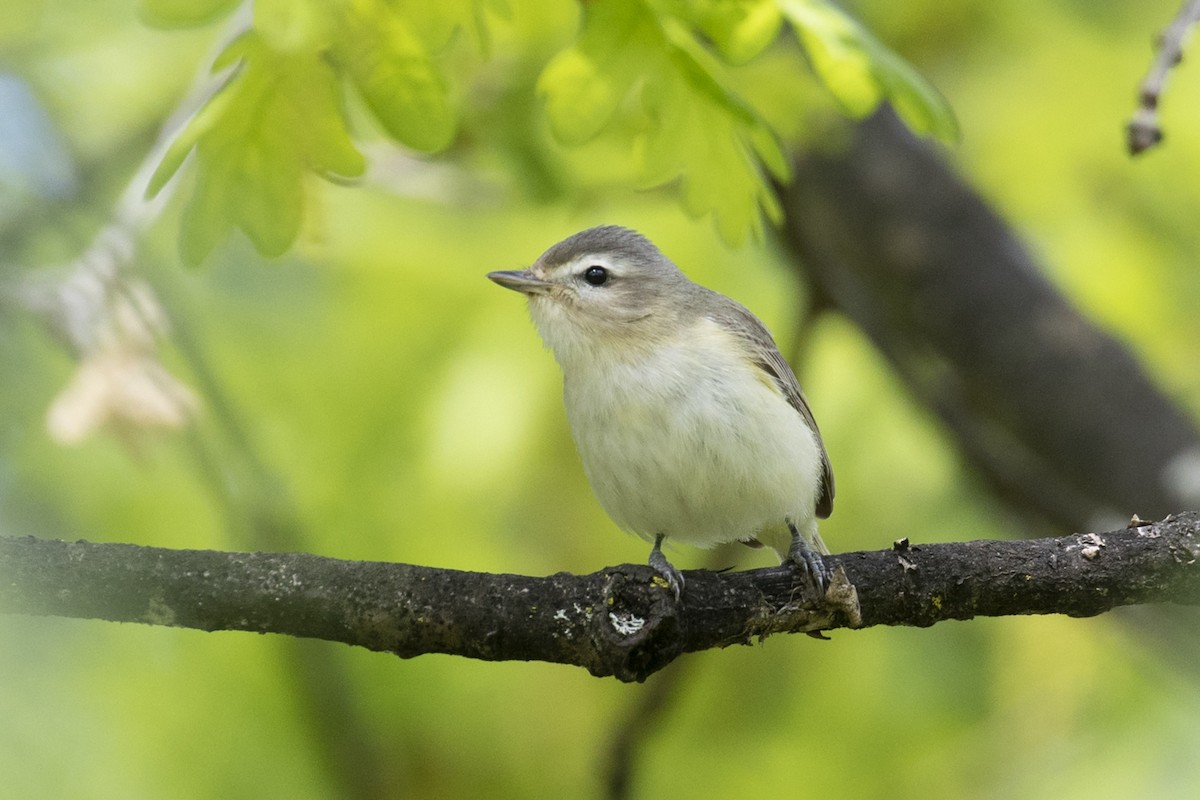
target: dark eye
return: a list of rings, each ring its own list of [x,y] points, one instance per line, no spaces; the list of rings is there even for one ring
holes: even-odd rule
[[[583,274],[585,281],[591,285],[596,286],[600,286],[607,282],[609,275],[607,270],[603,266],[594,265],[587,268]]]

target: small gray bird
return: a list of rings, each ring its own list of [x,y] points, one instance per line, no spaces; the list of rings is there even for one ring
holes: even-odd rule
[[[829,575],[819,554],[828,554],[815,522],[831,514],[835,483],[820,433],[796,378],[763,324],[741,304],[689,280],[653,243],[635,231],[614,225],[584,230],[551,247],[527,270],[489,272],[490,280],[527,295],[532,320],[563,371],[565,411],[587,476],[602,506],[619,526],[654,543],[648,561],[679,597],[684,578],[661,551],[666,539],[706,547],[733,541],[771,546],[781,557],[798,565],[822,594]]]

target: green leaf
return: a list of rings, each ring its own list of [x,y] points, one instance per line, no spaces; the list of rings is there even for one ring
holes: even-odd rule
[[[161,160],[148,182],[145,197],[149,199],[156,196],[175,174],[203,136],[219,123],[235,97],[235,93],[230,91],[227,81],[196,113],[181,129],[167,147]]]
[[[486,13],[488,12],[503,20],[511,20],[512,12],[507,0],[476,0],[473,4],[473,25],[471,29],[475,31],[475,36],[480,52],[486,57],[490,57],[492,42],[487,24]]]
[[[278,116],[290,116],[282,98],[278,98],[263,116],[260,124],[236,154],[235,169],[227,186],[227,201],[233,204],[234,223],[248,235],[260,253],[272,257],[280,255],[288,249],[299,233],[304,202],[303,170],[304,160],[301,144],[292,138],[289,131],[276,124]]]
[[[365,171],[365,160],[352,141],[346,127],[342,85],[336,73],[319,53],[299,53],[279,61],[277,68],[281,76],[278,95],[281,104],[277,110],[276,131],[297,142],[303,166],[318,173],[356,178]]]
[[[726,61],[738,65],[747,63],[762,53],[776,38],[782,22],[780,11],[773,0],[684,0],[671,9],[709,38]]]
[[[663,23],[663,30],[668,40],[665,51],[674,68],[693,88],[714,102],[724,107],[733,115],[748,125],[756,125],[759,121],[757,113],[741,98],[725,85],[721,75],[720,66],[708,51],[700,45],[688,31],[676,22],[668,19]]]
[[[491,36],[488,27],[487,13],[503,19],[509,19],[511,15],[507,0],[440,0],[434,3],[423,0],[391,0],[390,7],[398,14],[408,20],[427,48],[434,52],[446,46],[460,29],[467,31],[481,52],[486,55],[490,52]]]
[[[681,81],[666,81],[654,85],[653,98],[647,101],[653,105],[655,124],[639,144],[639,153],[647,179],[652,186],[678,180],[681,203],[689,214],[698,217],[711,213],[723,239],[732,244],[741,243],[749,230],[757,236],[761,232],[760,207],[774,218],[778,216],[778,204],[773,192],[765,182],[745,138],[738,133],[727,111],[718,104],[694,92]]]
[[[406,146],[425,152],[435,152],[445,148],[452,141],[457,125],[456,114],[450,103],[448,87],[421,40],[406,21],[383,4],[369,0],[361,0],[344,17],[334,48],[336,59],[343,65],[369,107],[388,133]]]
[[[197,179],[190,202],[185,209],[181,245],[186,262],[197,265],[234,225],[244,230],[263,255],[278,255],[284,251],[298,233],[302,194],[299,178],[300,153],[295,142],[276,130],[282,101],[277,90],[279,80],[267,63],[249,63],[230,86],[234,98],[220,124],[201,137],[196,150]]]
[[[539,77],[537,91],[544,101],[546,114],[553,135],[564,144],[581,144],[593,138],[612,118],[616,110],[638,79],[662,62],[665,43],[661,28],[647,8],[638,0],[606,0],[583,4],[583,27],[575,44],[554,57]]]
[[[904,60],[880,42],[855,20],[827,0],[777,0],[780,8],[791,24],[809,59],[815,73],[849,116],[861,118],[875,110],[881,100],[889,100],[907,124],[918,132],[933,135],[944,140],[955,140],[958,135],[957,121],[946,99]]]
[[[754,152],[774,178],[781,183],[789,183],[792,177],[791,164],[781,145],[779,139],[765,123],[754,127],[749,131],[748,138]]]
[[[881,51],[877,54],[880,78],[884,86],[887,97],[901,118],[916,132],[933,136],[944,141],[957,141],[960,135],[957,118],[945,97],[907,62],[892,51],[881,47]]]
[[[239,0],[139,0],[138,13],[147,24],[166,29],[194,27],[208,23],[236,8],[239,4]]]
[[[733,245],[741,242],[748,231],[758,237],[761,233],[760,209],[777,222],[782,214],[772,187],[768,184],[758,163],[761,157],[780,179],[789,174],[788,164],[772,133],[750,106],[726,87],[719,74],[716,62],[682,29],[668,24],[667,69],[658,69],[646,78],[645,105],[655,123],[640,145],[645,175],[655,185],[679,179],[681,201],[688,213],[698,217],[711,212],[722,238]]]
[[[321,0],[253,0],[253,30],[273,51],[284,52],[317,51],[325,48],[328,44],[333,16],[327,4]]]
[[[197,178],[188,202],[184,209],[180,237],[180,251],[185,264],[197,266],[228,233],[233,225],[232,216],[227,213],[227,206],[223,194],[223,182],[216,174],[216,165],[205,165],[197,170]]]
[[[219,58],[222,64],[237,55],[243,59],[227,83],[197,115],[174,142],[151,181],[151,191],[158,191],[194,144],[197,179],[184,212],[181,249],[187,263],[198,264],[234,226],[243,229],[263,255],[277,256],[287,250],[298,235],[303,215],[306,173],[313,171],[351,176],[361,174],[366,164],[345,131],[339,84],[328,64],[317,53],[304,51],[277,52],[254,32],[242,37]]]
[[[779,215],[778,202],[759,161],[782,180],[789,174],[788,164],[775,138],[756,111],[730,88],[719,61],[677,17],[661,15],[641,0],[606,0],[584,4],[583,26],[576,43],[550,61],[538,82],[553,135],[564,144],[580,144],[594,137],[611,122],[624,100],[639,86],[646,123],[635,147],[644,181],[651,186],[677,182],[681,202],[689,214],[700,216],[712,213],[721,236],[733,244],[742,240],[748,231],[761,231],[760,210],[777,219]]]
[[[236,64],[255,52],[262,45],[257,33],[251,30],[245,32],[231,40],[227,46],[217,55],[211,68],[213,74]]]

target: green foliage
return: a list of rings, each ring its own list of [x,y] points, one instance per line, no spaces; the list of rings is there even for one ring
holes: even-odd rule
[[[785,19],[793,26],[818,76],[847,113],[860,117],[889,99],[914,129],[949,139],[957,134],[954,118],[943,98],[909,66],[843,12],[819,0],[605,0],[582,4],[582,25],[575,41],[548,61],[537,84],[551,133],[562,145],[583,145],[612,128],[621,111],[635,114],[640,132],[631,153],[644,186],[675,184],[683,207],[692,216],[712,215],[723,238],[732,244],[760,231],[762,213],[776,223],[782,214],[769,179],[788,180],[788,165],[775,132],[760,112],[735,91],[727,69],[756,59],[774,42]],[[184,219],[181,249],[187,262],[197,263],[235,226],[245,231],[261,253],[275,255],[287,250],[302,227],[306,174],[354,176],[364,167],[347,133],[350,126],[338,87],[351,84],[385,133],[408,148],[427,153],[442,151],[455,140],[459,120],[453,85],[442,62],[457,30],[467,30],[484,54],[492,49],[486,15],[508,16],[505,0],[461,0],[435,4],[357,0],[331,8],[314,0],[260,0],[254,5],[254,27],[223,53],[217,67],[231,66],[234,74],[187,126],[167,153],[149,191],[158,192],[194,148],[196,177]],[[182,27],[211,20],[232,8],[226,0],[190,4],[172,0],[142,0],[143,17],[161,26]]]
[[[958,123],[945,98],[906,62],[882,44],[855,20],[827,0],[777,0],[805,50],[815,73],[849,116],[860,118],[872,112],[883,99],[889,101],[909,126],[920,133],[930,134],[944,140],[953,140],[958,138]]]
[[[198,264],[234,226],[243,229],[263,255],[280,255],[291,246],[302,226],[306,175],[354,177],[362,174],[365,162],[347,134],[348,119],[341,88],[344,78],[356,88],[387,133],[409,148],[429,152],[443,149],[453,137],[456,121],[446,82],[431,60],[429,48],[405,17],[380,0],[358,0],[334,14],[318,4],[259,1],[255,7],[255,26],[225,49],[214,64],[214,70],[232,69],[231,76],[172,143],[148,187],[150,196],[160,191],[194,148],[197,175],[184,216],[180,250],[188,263]],[[444,39],[450,22],[444,9],[425,34]],[[189,17],[157,9],[149,18],[184,25]],[[205,19],[221,10],[215,3]]]
[[[557,138],[568,144],[584,143],[599,133],[610,121],[623,101],[639,87],[647,124],[637,150],[644,180],[652,186],[681,178],[681,199],[688,212],[698,217],[712,211],[725,240],[738,242],[748,230],[757,230],[760,205],[773,220],[780,218],[779,206],[759,167],[760,160],[781,180],[789,174],[787,164],[774,137],[757,112],[729,89],[715,60],[677,19],[661,18],[639,0],[614,0],[585,6],[583,29],[575,45],[557,55],[547,66],[538,83],[551,129]]]
[[[722,57],[731,64],[745,64],[761,54],[776,39],[782,23],[782,17],[775,0],[683,0],[672,9],[678,16],[691,24],[712,42]]]
[[[455,132],[456,115],[449,101],[447,83],[433,62],[427,47],[409,22],[402,15],[389,13],[385,4],[376,0],[362,0],[352,12],[345,15],[338,29],[334,47],[335,56],[344,67],[346,73],[386,131],[399,142],[422,152],[435,152],[449,145]]]
[[[262,254],[279,255],[288,249],[300,229],[306,172],[347,176],[360,175],[365,165],[343,126],[339,85],[329,66],[310,51],[280,51],[270,46],[263,36],[251,31],[231,43],[216,61],[216,69],[238,64],[228,81],[175,140],[149,184],[150,194],[158,192],[194,146],[197,176],[184,219],[180,245],[186,261],[197,264],[235,225],[244,230]]]
[[[387,5],[398,10],[402,16],[418,29],[418,33],[429,49],[435,51],[447,45],[458,31],[464,30],[470,35],[480,52],[486,54],[491,51],[492,41],[488,26],[487,14],[506,20],[512,15],[507,0],[441,0],[433,4],[425,0],[391,0]]]

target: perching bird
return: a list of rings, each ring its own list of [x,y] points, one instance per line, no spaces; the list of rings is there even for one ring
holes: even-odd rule
[[[489,272],[490,280],[527,295],[532,320],[563,371],[566,414],[587,476],[600,503],[618,525],[654,543],[649,562],[679,597],[684,578],[661,551],[666,540],[705,547],[733,541],[768,545],[803,569],[821,592],[828,576],[821,554],[828,554],[815,522],[831,515],[834,492],[833,474],[817,425],[796,379],[764,325],[742,305],[687,278],[652,242],[633,230],[606,225],[582,231],[549,248],[528,270]]]

